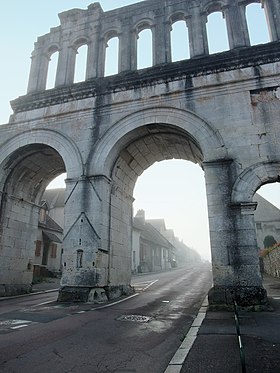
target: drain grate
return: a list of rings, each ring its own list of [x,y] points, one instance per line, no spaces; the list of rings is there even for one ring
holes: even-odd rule
[[[152,318],[152,317],[140,315],[123,315],[119,317],[115,320],[122,321],[128,321],[141,323],[145,323],[149,322]]]

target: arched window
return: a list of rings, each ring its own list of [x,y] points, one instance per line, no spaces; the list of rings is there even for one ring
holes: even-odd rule
[[[226,22],[224,18],[223,17],[222,12],[213,12],[208,16],[207,21],[207,33],[209,48],[209,53],[211,54],[225,51],[229,49],[228,37],[227,33]]]
[[[112,37],[112,38],[108,40],[106,51],[105,62],[105,71],[104,75],[107,76],[118,74],[119,70],[119,38],[117,37]]]
[[[76,57],[75,68],[74,83],[85,81],[86,77],[87,57],[88,50],[88,46],[85,44],[78,48]]]
[[[171,46],[172,62],[191,58],[190,57],[189,42],[189,38],[188,29],[185,21],[178,21],[172,24],[171,39]]]
[[[149,29],[145,29],[138,33],[137,48],[137,69],[140,69],[149,67],[153,66],[153,50],[152,31]]]
[[[58,60],[59,52],[57,51],[53,53],[50,56],[48,67],[48,71],[46,85],[46,89],[51,89],[55,87],[55,83],[56,77]]]
[[[261,4],[257,3],[251,3],[246,8],[246,17],[249,33],[250,41],[251,45],[266,43],[270,41],[270,37],[264,9],[262,8]]]

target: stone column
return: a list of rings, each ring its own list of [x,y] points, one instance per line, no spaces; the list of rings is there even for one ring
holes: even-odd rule
[[[48,55],[43,53],[43,49],[36,45],[37,43],[35,45],[35,49],[32,54],[31,61],[31,66],[30,70],[28,86],[27,93],[30,93],[44,90],[46,89],[46,85],[48,70],[49,60],[50,60]]]
[[[209,54],[208,42],[207,37],[206,27],[207,19],[207,13],[201,13],[199,7],[193,7],[191,17],[187,20],[189,28],[190,53],[190,57],[193,57],[207,55]]]
[[[107,41],[104,37],[103,37],[99,39],[98,55],[97,72],[97,77],[104,77],[105,71],[105,63],[106,55]]]
[[[248,30],[245,13],[245,6],[243,5],[238,6],[237,4],[233,3],[227,6],[223,7],[223,13],[225,17],[226,21],[228,37],[229,41],[229,48],[232,49],[241,47],[250,46],[250,43]]]
[[[264,1],[264,6],[268,20],[271,39],[272,41],[276,41],[280,40],[280,11],[279,0],[271,0],[267,1],[268,0]]]
[[[252,208],[254,204],[242,204],[235,206],[231,206],[231,179],[232,181],[231,161],[204,162],[208,207],[210,235],[212,257],[213,277],[213,287],[209,293],[209,305],[210,309],[232,309],[234,300],[240,305],[249,308],[258,309],[267,305],[266,293],[262,285],[261,277],[258,265],[258,258],[253,213]]]
[[[154,28],[153,37],[154,62],[155,65],[165,63],[171,62],[171,39],[170,34],[171,30],[171,26],[169,22],[164,22],[164,17],[158,14],[156,18],[156,24]]]
[[[59,51],[59,55],[57,69],[56,79],[55,83],[55,87],[57,87],[72,84],[74,80],[76,55],[77,53],[76,49],[71,46],[69,46],[68,41],[64,41],[61,50]]]
[[[131,28],[130,21],[129,19],[125,19],[122,24],[122,33],[120,34],[119,41],[119,72],[132,70],[132,62],[131,64],[132,56],[132,44],[133,44]]]
[[[114,218],[118,212],[118,202],[112,197],[115,192],[110,180],[105,176],[99,175],[89,177],[83,176],[76,180],[66,180],[65,215],[65,220],[62,264],[63,262],[63,273],[58,301],[76,301],[85,302],[97,300],[105,301],[120,296],[130,288],[130,279],[131,273],[127,274],[127,268],[122,267],[125,257],[121,251],[122,235],[126,237],[125,230],[120,231],[120,220]]]
[[[90,39],[91,40],[89,44],[88,45],[87,66],[86,71],[86,81],[87,79],[96,78],[97,76],[98,57],[99,47],[99,34],[96,29],[94,33],[91,34]]]

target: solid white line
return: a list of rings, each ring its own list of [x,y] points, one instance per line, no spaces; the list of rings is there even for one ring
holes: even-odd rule
[[[118,301],[112,302],[114,303],[106,304],[106,305],[94,308],[89,309],[92,311],[93,311],[106,308],[110,307],[115,305],[126,301],[134,297],[139,295],[139,293],[136,293],[130,296],[125,298]]]
[[[37,304],[31,307],[37,307],[51,303],[55,302],[53,301],[49,301],[45,302],[42,303],[38,304]]]
[[[158,281],[160,280],[158,279],[156,280],[155,280],[149,284],[145,287],[144,286],[143,291],[147,290],[147,289]]]
[[[29,326],[26,324],[21,324],[23,325],[13,326],[15,327],[10,327],[10,329],[14,329],[13,330],[25,327]]]
[[[182,367],[184,362],[192,347],[197,337],[198,332],[201,325],[206,315],[205,308],[205,302],[207,302],[207,297],[203,303],[200,309],[187,334],[179,348],[174,355],[164,373],[180,373]]]

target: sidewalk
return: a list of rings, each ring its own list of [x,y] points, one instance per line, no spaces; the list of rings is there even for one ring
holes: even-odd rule
[[[259,373],[280,373],[280,280],[265,276],[264,280],[264,284],[274,310],[273,312],[239,312],[241,339],[243,345],[245,358],[245,368],[242,369],[240,354],[239,343],[237,335],[233,312],[207,312],[204,320],[198,331],[197,336],[180,370],[176,369],[176,365],[171,366],[170,372],[191,373],[242,373],[250,373],[254,372]]]
[[[60,278],[48,278],[43,281],[33,285],[32,288],[32,293],[36,293],[41,292],[55,290],[59,289],[60,285]]]

